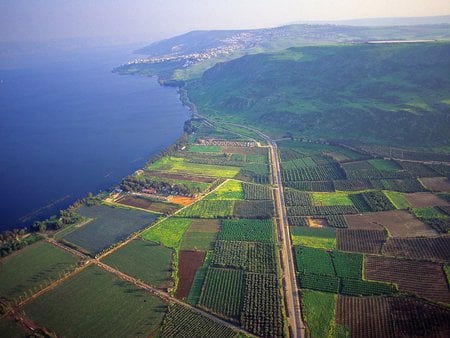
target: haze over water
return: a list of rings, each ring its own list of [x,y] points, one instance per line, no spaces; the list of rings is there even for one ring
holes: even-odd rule
[[[181,105],[176,89],[161,87],[154,79],[131,76],[121,76],[110,71],[115,67],[135,57],[130,54],[130,47],[61,53],[37,57],[0,56],[0,203],[1,207],[0,230],[29,224],[37,218],[41,219],[56,213],[87,193],[109,188],[120,182],[121,178],[141,167],[149,159],[181,136],[184,121],[189,117],[187,109]]]

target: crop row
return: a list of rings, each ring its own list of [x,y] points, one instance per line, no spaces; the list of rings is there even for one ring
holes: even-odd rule
[[[283,337],[283,322],[278,280],[275,274],[246,273],[245,277],[244,295],[241,319],[241,323],[242,327],[258,336],[265,337]]]
[[[313,202],[310,194],[305,192],[299,191],[298,190],[286,189],[285,192],[285,202],[287,206],[312,206]]]
[[[351,205],[341,205],[339,206],[300,206],[288,207],[287,210],[288,216],[322,216],[337,215],[354,214],[359,213],[358,209]]]
[[[349,179],[347,180],[337,180],[333,181],[335,189],[341,191],[355,191],[362,190],[371,189],[374,187],[369,179]]]
[[[210,267],[208,270],[199,302],[199,306],[209,309],[214,312],[225,316],[225,317],[238,319],[241,312],[240,307],[244,274],[242,270],[217,268]]]
[[[271,200],[272,198],[272,192],[268,186],[248,183],[242,183],[242,186],[244,194],[244,198],[247,200]]]
[[[274,242],[274,226],[271,220],[267,219],[266,220],[248,219],[235,219],[233,220],[223,220],[221,223],[221,229],[218,236],[219,240],[228,240],[258,242]]]
[[[297,169],[306,168],[317,166],[317,163],[310,157],[304,157],[302,158],[298,158],[283,162],[281,164],[282,169],[285,170]]]
[[[365,212],[370,211],[374,212],[381,211],[394,210],[395,208],[386,196],[382,192],[378,191],[369,191],[371,192],[366,192],[358,194],[354,194],[349,196],[353,203],[360,212]]]
[[[334,186],[332,181],[291,181],[287,182],[283,182],[285,186],[293,188],[301,191],[322,192],[331,192],[335,190]]]
[[[275,248],[274,244],[257,242],[227,241],[218,240],[216,244],[213,257],[213,265],[221,267],[242,269],[249,272],[270,273],[276,273],[276,267]]]
[[[383,190],[389,190],[401,192],[422,192],[428,190],[416,179],[385,179],[381,180],[376,180],[372,181],[373,188]]]
[[[196,312],[192,311],[185,307],[177,304],[171,304],[169,307],[162,326],[160,334],[161,338],[169,338],[202,337],[219,337],[230,338],[235,337],[235,332],[229,327],[212,320]]]
[[[333,163],[331,164],[323,165],[312,167],[292,169],[290,170],[282,170],[282,178],[283,182],[298,181],[320,181],[338,179],[342,179],[346,178],[345,173],[337,163]]]

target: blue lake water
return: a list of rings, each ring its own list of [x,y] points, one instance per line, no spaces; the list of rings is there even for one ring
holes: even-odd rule
[[[37,57],[23,56],[0,56],[0,230],[30,224],[35,220],[48,217],[90,192],[96,193],[114,186],[124,177],[142,166],[149,158],[158,153],[181,136],[184,121],[190,117],[187,109],[181,105],[177,91],[173,88],[160,87],[155,78],[121,76],[111,72],[114,67],[133,58],[129,48],[117,47],[78,52],[67,52]]]

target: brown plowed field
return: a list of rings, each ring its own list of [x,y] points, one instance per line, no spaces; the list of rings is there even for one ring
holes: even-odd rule
[[[179,272],[178,270],[179,282],[175,297],[182,299],[188,296],[195,274],[197,270],[202,264],[205,256],[205,252],[201,251],[187,251],[181,250],[179,256]]]
[[[159,171],[145,171],[144,173],[146,176],[157,177],[179,180],[198,182],[209,183],[213,183],[216,179],[216,178],[201,176],[197,176],[185,174],[180,174],[163,172]]]
[[[450,203],[436,196],[431,193],[425,192],[419,192],[417,193],[404,193],[403,195],[413,208],[414,207],[418,207],[439,206],[449,206],[450,204]]]
[[[168,200],[169,202],[180,205],[185,206],[187,206],[195,202],[196,200],[195,198],[180,196],[171,196]]]
[[[189,231],[196,232],[203,232],[214,233],[218,232],[220,225],[220,221],[216,219],[193,219],[189,227]]]
[[[450,235],[445,237],[427,238],[394,238],[389,240],[385,245],[383,249],[384,254],[389,256],[402,257],[412,259],[420,259],[441,260],[450,261]]]
[[[336,324],[343,325],[350,327],[351,337],[360,338],[376,338],[381,337],[385,338],[394,337],[433,337],[446,338],[450,337],[450,310],[426,303],[417,299],[406,297],[351,297],[339,295],[338,298],[336,312]]]
[[[373,230],[363,230],[359,229],[355,230],[351,229],[337,229],[337,245],[339,250],[346,251],[354,252],[367,253],[380,254],[381,250],[386,238],[386,234],[385,231]]]
[[[436,236],[437,232],[429,226],[415,218],[409,212],[402,210],[394,210],[392,211],[373,212],[355,215],[349,215],[345,216],[349,229],[381,230],[385,227],[389,230],[390,234],[394,237],[409,237],[432,236]]]
[[[424,186],[433,191],[440,192],[450,192],[450,181],[448,178],[444,177],[434,177],[432,178],[421,178],[420,180],[423,184]]]
[[[439,302],[450,303],[450,294],[445,275],[443,269],[442,264],[409,260],[402,260],[393,258],[374,256],[368,256],[365,260],[365,278],[371,280],[397,283],[400,291],[406,292],[434,301]]]

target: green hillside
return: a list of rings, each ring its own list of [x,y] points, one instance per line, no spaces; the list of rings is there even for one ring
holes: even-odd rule
[[[267,131],[288,131],[300,137],[320,138],[414,147],[444,147],[450,144],[450,134],[447,129],[450,124],[450,43],[404,43],[400,44],[372,44],[316,46],[293,48],[277,53],[250,55],[225,63],[221,63],[205,72],[202,78],[189,84],[189,96],[201,112],[212,117],[255,125]]]

